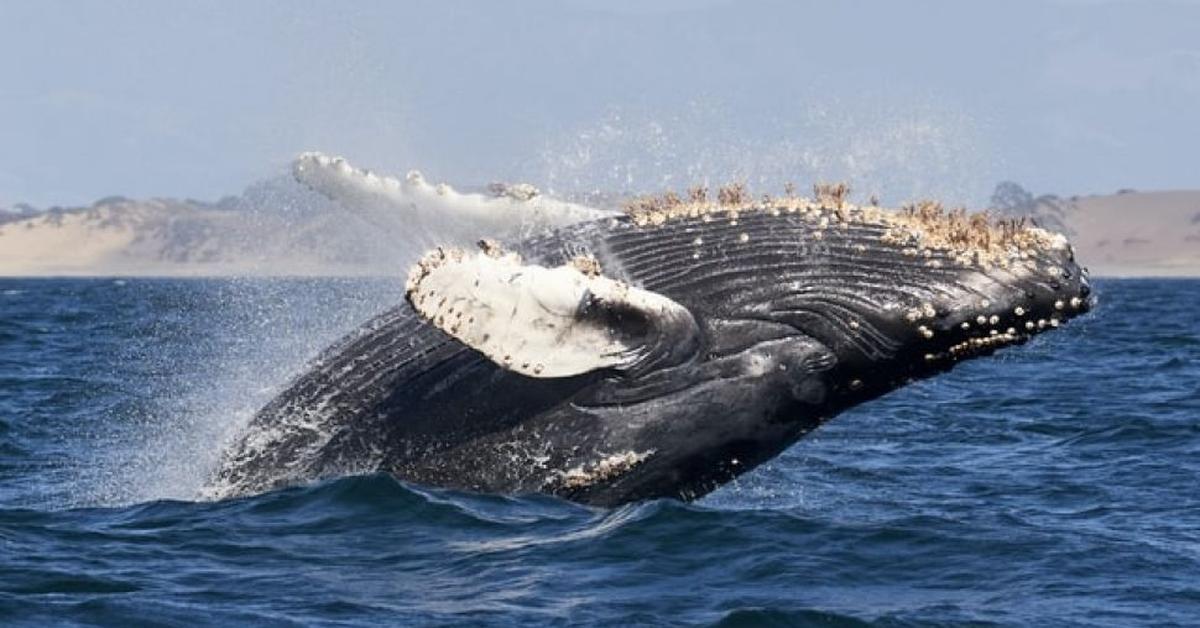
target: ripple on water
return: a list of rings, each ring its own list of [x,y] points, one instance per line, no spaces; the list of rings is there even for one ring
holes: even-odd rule
[[[264,402],[274,384],[339,331],[328,323],[347,307],[365,316],[372,293],[349,282],[279,284],[236,289],[223,282],[78,282],[16,283],[20,298],[0,298],[0,624],[308,625],[453,624],[545,625],[1134,625],[1152,623],[1188,625],[1200,612],[1200,422],[1200,283],[1098,282],[1105,305],[1087,318],[1027,345],[975,362],[842,415],[770,463],[695,505],[659,500],[604,511],[537,496],[485,496],[407,486],[384,475],[348,478],[220,502],[155,499],[188,492],[146,492],[152,480],[176,471],[183,486],[197,486],[207,468],[180,458],[209,456],[224,432],[206,421],[231,421]]]

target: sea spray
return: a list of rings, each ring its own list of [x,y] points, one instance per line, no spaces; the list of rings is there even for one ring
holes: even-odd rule
[[[521,168],[524,175],[542,182],[555,194],[600,203],[624,197],[701,184],[712,187],[737,179],[758,190],[780,192],[788,182],[847,181],[865,198],[873,196],[892,206],[922,198],[938,198],[952,204],[983,206],[1001,168],[987,138],[985,122],[939,101],[901,98],[864,86],[859,98],[850,100],[815,94],[801,101],[771,104],[766,98],[757,115],[748,117],[721,99],[698,99],[673,108],[612,107],[592,121],[545,138],[540,153]]]

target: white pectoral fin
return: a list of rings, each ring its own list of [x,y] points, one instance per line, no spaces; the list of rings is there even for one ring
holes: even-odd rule
[[[609,212],[541,196],[533,186],[525,184],[513,185],[494,184],[491,195],[459,192],[447,184],[430,184],[419,172],[411,171],[402,179],[381,175],[354,167],[344,158],[310,152],[299,155],[292,164],[292,174],[297,181],[322,195],[354,211],[405,220],[410,228],[413,221],[434,219],[442,221],[459,221],[477,226],[470,237],[474,238],[486,232],[502,233],[524,222],[544,226],[565,225],[608,216]]]
[[[588,275],[571,265],[553,268],[522,264],[517,256],[492,250],[479,252],[440,248],[428,254],[410,271],[406,296],[417,312],[438,328],[507,369],[539,378],[567,377],[605,368],[628,370],[641,365],[678,361],[695,347],[698,336],[695,320],[686,308],[667,297],[600,276]]]

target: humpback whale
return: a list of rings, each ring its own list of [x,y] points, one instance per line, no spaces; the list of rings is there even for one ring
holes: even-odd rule
[[[204,491],[215,498],[244,494],[348,474],[382,472],[415,484],[494,493],[546,493],[586,504],[609,506],[649,498],[696,499],[775,456],[839,412],[966,361],[1021,343],[1087,311],[1094,303],[1087,276],[1065,238],[1019,220],[999,220],[926,202],[891,210],[851,204],[844,186],[815,186],[813,196],[752,197],[741,185],[636,199],[621,214],[577,212],[571,219],[475,244],[436,246],[410,269],[404,302],[375,317],[325,351],[277,397],[260,410],[227,449]],[[338,165],[344,178],[364,175]]]

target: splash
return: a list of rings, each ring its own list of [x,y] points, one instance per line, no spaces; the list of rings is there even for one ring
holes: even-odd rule
[[[951,204],[982,205],[1000,174],[983,122],[944,104],[865,89],[859,98],[850,100],[811,95],[795,105],[749,117],[730,106],[700,99],[674,111],[614,108],[596,120],[548,139],[527,169],[559,194],[585,197],[628,196],[699,183],[707,185],[737,180],[762,190],[780,190],[787,182],[843,180],[893,206],[921,198],[940,198]]]
[[[315,248],[335,247],[340,251],[362,251],[351,278],[241,278],[177,283],[148,309],[145,333],[129,340],[129,352],[120,359],[138,363],[138,368],[156,375],[146,386],[147,406],[109,419],[116,427],[110,433],[94,435],[102,442],[91,458],[73,466],[82,477],[71,505],[110,505],[159,499],[197,499],[226,445],[238,435],[251,417],[296,376],[307,371],[321,351],[367,319],[403,301],[405,271],[432,242],[472,243],[484,235],[517,238],[529,232],[609,215],[613,213],[551,198],[527,184],[493,184],[487,192],[461,192],[445,184],[432,185],[414,171],[402,180],[356,168],[343,159],[305,152],[292,163],[293,181],[256,185],[240,198],[223,201],[226,211],[235,210],[251,233],[276,236]],[[146,282],[130,279],[131,295],[146,288]]]
[[[337,248],[358,265],[359,273],[384,277],[378,281],[342,283],[333,299],[324,283],[276,282],[268,288],[254,282],[234,281],[202,297],[210,308],[223,314],[212,330],[212,347],[186,370],[177,357],[156,356],[189,376],[158,391],[159,405],[142,421],[145,434],[131,451],[112,459],[106,502],[169,497],[194,499],[228,441],[290,380],[307,369],[313,356],[367,318],[403,300],[403,271],[434,244],[466,245],[484,237],[519,239],[536,231],[613,215],[614,198],[696,182],[739,180],[777,190],[785,181],[844,179],[876,185],[865,189],[898,197],[945,194],[946,188],[971,188],[969,181],[952,173],[979,169],[969,121],[935,113],[907,115],[877,114],[872,122],[846,108],[811,108],[777,128],[783,131],[769,139],[723,119],[718,109],[698,107],[666,118],[615,113],[595,127],[575,131],[547,143],[534,169],[551,192],[545,194],[530,184],[496,184],[471,192],[429,182],[415,170],[402,178],[377,174],[321,153],[303,153],[292,163],[290,183],[308,196],[280,185],[288,211],[279,212],[280,192],[248,194],[236,202],[245,215],[268,226],[254,233],[277,231],[294,236],[295,248],[319,251]],[[144,479],[114,488],[134,476]],[[949,183],[930,187],[928,179]]]

